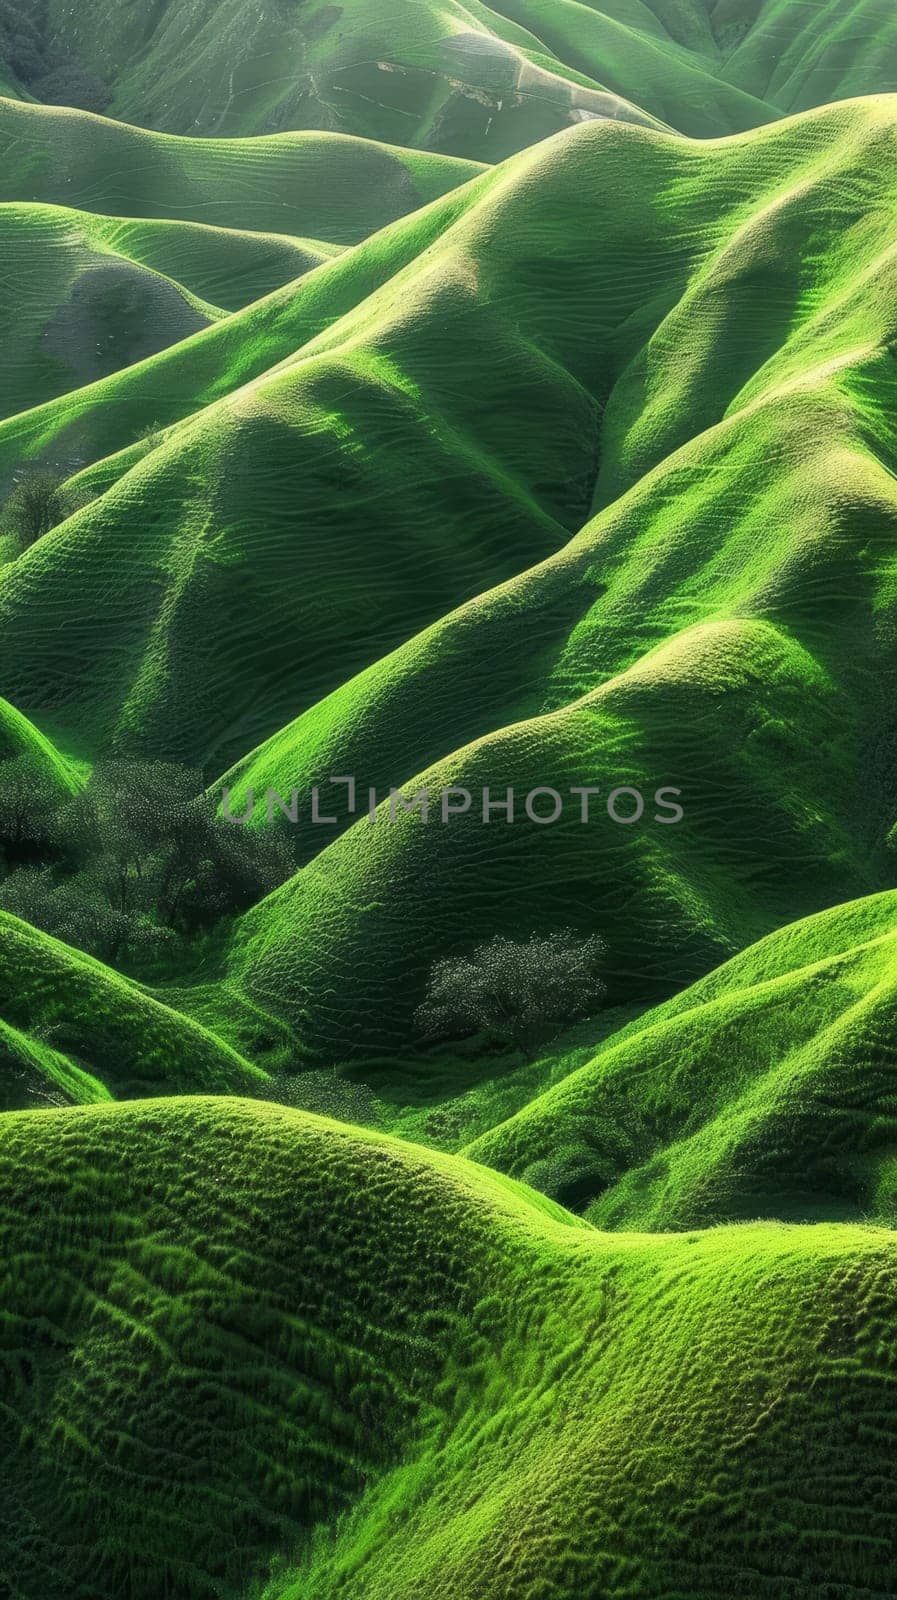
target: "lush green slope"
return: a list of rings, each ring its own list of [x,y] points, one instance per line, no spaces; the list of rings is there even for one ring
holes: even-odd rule
[[[235,135],[291,128],[327,129],[494,161],[584,118],[600,116],[666,124],[687,135],[704,137],[744,130],[787,112],[856,95],[897,90],[897,22],[887,0],[834,0],[809,7],[800,0],[501,0],[487,7],[478,0],[391,0],[312,1],[298,9],[268,0],[250,13],[235,0],[161,6],[148,14],[104,0],[83,0],[76,19],[64,0],[23,0],[20,27],[34,28],[27,49],[0,33],[0,53],[40,100],[68,101],[136,123],[184,134]]]
[[[798,0],[716,0],[712,8],[713,28],[726,49],[723,77],[782,110],[791,112],[856,95],[897,90],[897,15],[887,0],[856,0],[850,3],[809,6]]]
[[[156,219],[91,218],[91,233],[102,240],[106,248],[179,282],[201,299],[227,311],[238,310],[338,255],[343,247],[312,239]]]
[[[895,1234],[897,1199],[894,1007],[897,990],[897,364],[897,98],[872,98],[778,122],[779,113],[897,85],[897,21],[882,0],[654,0],[191,0],[0,0],[0,334],[0,500],[36,465],[70,477],[73,515],[22,553],[10,531],[0,565],[0,827],[13,867],[30,786],[70,797],[98,756],[197,762],[238,809],[271,786],[300,805],[294,878],[187,951],[156,991],[0,912],[0,1596],[15,1600],[835,1600],[896,1594]],[[481,1036],[433,1044],[416,1017],[432,962],[488,939],[566,929],[607,937],[610,1007],[526,1067]],[[303,1092],[302,1068],[354,1115],[467,1150],[454,1157],[270,1103]],[[470,793],[468,815],[364,814],[369,787]],[[636,785],[646,809],[629,827],[608,819],[606,797]],[[563,820],[541,827],[522,807],[530,790],[560,794]],[[516,821],[484,824],[480,798],[512,789]],[[654,791],[673,789],[685,816],[667,827]],[[352,773],[359,789],[353,816],[330,777]],[[310,823],[315,786],[336,821]]]
[[[167,276],[145,268],[129,256],[124,239],[118,249],[110,238],[111,228],[95,217],[54,207],[0,204],[0,246],[9,283],[0,308],[0,336],[3,340],[4,360],[0,392],[0,414],[6,417],[89,382],[180,341],[224,315],[220,309],[203,302]]]
[[[111,97],[110,114],[145,126],[229,136],[288,128],[325,128],[495,160],[586,115],[606,114],[651,121],[600,76],[649,89],[684,114],[688,132],[713,132],[752,125],[767,115],[764,106],[713,77],[701,63],[645,34],[582,8],[580,48],[571,47],[562,19],[559,57],[532,28],[551,23],[551,7],[534,6],[535,16],[513,21],[513,5],[405,0],[385,6],[374,0],[344,0],[339,7],[317,0],[299,11],[266,3],[250,15],[234,0],[217,0],[213,7],[169,6],[149,18],[102,1],[80,7],[76,29],[65,4],[53,2],[45,9],[38,50],[64,50],[70,65],[90,70],[96,81],[89,109],[100,109]],[[65,98],[79,104],[74,82]]]
[[[681,995],[607,1039],[592,1060],[469,1148],[476,1159],[517,1174],[581,1207],[594,1202],[589,1214],[606,1227],[687,1228],[762,1214],[808,1221],[823,1216],[877,1216],[891,1224],[897,1219],[893,1018],[897,973],[897,895],[888,894],[831,911],[771,935]]]
[[[103,1084],[70,1057],[55,1049],[43,1039],[33,1038],[0,1021],[0,1112],[96,1103],[112,1098]]]
[[[0,200],[53,203],[125,217],[188,222],[351,245],[381,226],[441,196],[476,174],[478,165],[329,133],[297,133],[265,138],[216,140],[167,137],[66,108],[36,106],[0,99]]]
[[[244,1596],[275,1551],[294,1564],[266,1592],[308,1600],[349,1593],[361,1600],[501,1600],[538,1593],[548,1600],[579,1600],[598,1584],[607,1596],[817,1595],[891,1591],[896,1578],[889,1529],[895,1506],[893,1385],[889,1374],[896,1273],[892,1236],[874,1229],[745,1227],[674,1239],[584,1232],[484,1169],[275,1108],[216,1100],[6,1116],[0,1123],[0,1211],[4,1259],[15,1266],[1,1324],[5,1382],[1,1572],[13,1600]],[[302,1532],[322,1523],[314,1552],[302,1557]],[[337,1513],[355,1504],[355,1520],[336,1526]]]
[[[667,783],[682,788],[687,820],[678,829],[618,828],[600,820],[584,829],[575,804],[562,826],[483,829],[476,812],[445,829],[405,817],[376,831],[363,822],[247,921],[238,960],[253,993],[302,1023],[302,1047],[375,1056],[405,1034],[430,959],[498,930],[526,934],[538,911],[539,925],[598,924],[609,938],[621,998],[669,990],[793,917],[894,882],[894,859],[883,848],[893,821],[893,497],[891,264],[882,211],[864,211],[871,152],[879,146],[884,108],[855,108],[766,135],[778,155],[821,125],[865,127],[872,138],[835,203],[820,149],[783,197],[783,168],[704,261],[678,302],[621,370],[605,408],[596,501],[607,506],[563,553],[446,619],[309,711],[240,770],[243,785],[301,790],[306,820],[312,784],[349,771],[384,792],[390,783],[497,789],[635,783],[648,795]],[[573,346],[573,330],[564,356],[597,390],[600,338]],[[567,330],[551,298],[541,304],[548,348],[556,355]],[[777,310],[758,349],[755,314],[760,296]],[[797,249],[831,227],[831,259]],[[330,837],[307,825],[297,833],[306,855]],[[754,184],[762,144],[743,153]],[[623,338],[635,322],[620,286]],[[852,231],[850,263],[834,238]],[[661,308],[637,280],[655,319]],[[518,445],[516,472],[532,470]]]
[[[5,357],[0,394],[1,415],[8,417],[102,378],[184,339],[339,254],[338,247],[261,233],[239,232],[190,223],[112,218],[44,204],[0,202],[0,245],[8,278],[0,315]]]
[[[444,829],[407,816],[375,833],[363,822],[243,924],[215,1023],[224,1028],[236,993],[301,1027],[296,1050],[312,1065],[408,1048],[410,1017],[433,959],[496,931],[598,923],[610,939],[616,999],[656,1000],[794,917],[893,884],[893,623],[893,295],[894,101],[834,108],[711,149],[620,125],[590,125],[548,142],[174,350],[3,426],[0,443],[9,471],[24,449],[93,456],[138,436],[164,403],[191,415],[159,444],[100,464],[87,480],[108,491],[0,576],[0,669],[17,706],[95,747],[205,761],[210,771],[275,733],[240,776],[288,792],[343,771],[366,783],[517,787],[632,784],[683,789],[683,825],[581,823],[575,806],[559,826],[482,827],[475,812]],[[383,660],[384,652],[438,616],[443,619]],[[299,833],[306,856],[330,836]]]
[[[502,329],[498,311],[487,315],[494,338],[474,351],[456,338],[471,309],[471,296],[448,285],[435,301],[426,270],[410,294],[400,272],[466,208],[454,195],[322,270],[298,290],[280,292],[158,359],[10,423],[0,444],[10,470],[36,445],[73,461],[140,436],[147,425],[228,395],[166,440],[164,447],[3,577],[17,589],[32,559],[39,586],[65,581],[68,640],[81,636],[66,674],[71,713],[85,736],[100,717],[105,740],[132,723],[132,744],[166,744],[178,757],[225,764],[306,703],[443,610],[562,544],[588,508],[589,402],[549,358]],[[515,483],[522,428],[535,422],[534,407],[555,417],[571,401],[575,407],[561,434],[529,457],[522,483]],[[175,608],[165,596],[193,527],[201,542],[212,505],[220,560],[192,562]],[[415,372],[417,344],[445,416],[431,433],[424,420],[427,401]],[[75,542],[98,580],[67,578],[65,546],[78,525]],[[478,418],[465,417],[468,389],[460,388],[470,354],[478,362]],[[97,612],[100,565],[120,568],[108,595],[118,619]],[[397,583],[390,561],[413,542],[421,548],[421,563]],[[24,709],[34,702],[30,667],[25,661],[8,681]],[[345,591],[351,573],[369,597],[354,630]],[[414,298],[431,302],[422,329],[411,312]],[[571,468],[572,483],[555,480],[557,452]],[[530,485],[539,471],[548,481],[538,498]],[[297,527],[304,530],[305,557],[296,560]],[[324,328],[319,360],[307,342]],[[131,535],[136,518],[144,531],[138,550]],[[92,596],[80,620],[75,595]],[[508,361],[496,365],[497,339],[502,339]],[[333,495],[350,474],[354,493]],[[263,624],[265,665],[255,654]],[[355,348],[366,323],[370,328],[364,351]],[[449,501],[444,486],[453,479],[459,493]],[[122,673],[122,645],[134,664]],[[45,591],[43,616],[56,609]],[[375,347],[394,336],[389,355]],[[155,510],[137,509],[134,492]],[[85,717],[84,690],[95,706]],[[383,284],[385,298],[367,300]]]
[[[39,729],[6,701],[0,700],[0,760],[26,758],[40,770],[45,785],[68,795],[75,794],[79,786],[78,778],[71,764]]]
[[[850,274],[885,277],[891,101],[830,112],[709,151],[618,126],[590,126],[544,145],[322,270],[300,292],[284,291],[152,361],[0,429],[0,457],[8,470],[40,447],[77,460],[128,444],[149,426],[231,395],[169,436],[164,450],[61,533],[4,577],[3,609],[14,699],[36,711],[46,690],[32,610],[56,611],[55,586],[64,589],[75,653],[71,714],[109,737],[127,735],[212,761],[238,753],[457,601],[558,548],[585,520],[595,493],[606,504],[667,456],[666,477],[642,482],[639,509],[662,530],[671,480],[713,456],[722,496],[734,496],[761,433],[784,428],[794,458],[816,435],[820,408],[835,412],[848,454],[866,421],[831,362],[853,353],[856,370],[888,336],[888,299],[851,299]],[[631,606],[601,673],[617,670],[667,633],[658,607],[633,638]],[[216,553],[186,572],[173,608],[168,598],[181,550],[206,528],[211,495]],[[693,583],[701,533],[680,537],[674,582]],[[635,501],[606,510],[600,542],[621,545]],[[115,618],[94,628],[94,596],[115,572]],[[145,525],[140,587],[129,582],[135,516]],[[857,444],[854,466],[874,496],[888,491]],[[759,343],[754,329],[758,295],[776,306]],[[698,490],[681,504],[682,520],[709,515]],[[801,466],[807,490],[826,499],[819,467]],[[392,562],[413,547],[420,557],[397,583]],[[140,662],[122,679],[121,637]],[[348,585],[364,586],[369,604],[349,607]],[[886,406],[870,417],[887,449]],[[650,581],[633,572],[641,615]],[[820,370],[816,386],[793,379],[806,367]],[[851,230],[857,265],[845,258],[845,235]],[[840,201],[830,204],[831,172],[838,173]],[[868,208],[868,186],[877,184],[882,204]],[[768,560],[776,561],[777,531],[770,531]],[[731,306],[724,325],[717,314],[722,295]],[[171,677],[182,662],[187,692]],[[230,620],[239,595],[239,630]]]
[[[19,1056],[41,1070],[74,1100],[183,1092],[252,1093],[263,1086],[267,1078],[206,1029],[166,1007],[142,988],[98,961],[34,929],[17,918],[0,911],[0,1012],[4,1024],[4,1056]],[[0,1079],[11,1082],[11,1068],[0,1065]],[[70,1082],[63,1081],[66,1062]]]

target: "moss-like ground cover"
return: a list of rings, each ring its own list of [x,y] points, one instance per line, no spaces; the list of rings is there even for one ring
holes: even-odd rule
[[[897,794],[897,368],[897,21],[885,0],[390,0],[0,3],[0,893],[31,883],[0,911],[0,1593],[14,1600],[858,1600],[894,1596]],[[606,1005],[527,1054],[495,1030],[433,1040],[419,1017],[436,962],[531,936],[606,940]],[[160,868],[151,802],[134,790],[123,817],[109,799],[124,761],[192,783]],[[122,933],[111,965],[89,952],[91,916],[128,920],[132,896],[156,942],[141,964]],[[74,895],[78,949],[7,908],[41,906],[41,882]],[[389,788],[476,797],[451,823],[389,807]],[[225,785],[237,812],[260,796],[242,839],[253,891],[222,847],[217,811]],[[264,861],[267,789],[301,814]],[[521,804],[538,787],[569,797],[560,822],[536,826]],[[613,823],[604,802],[622,784],[649,798],[632,826]],[[516,792],[515,826],[483,824],[480,797]],[[168,928],[146,886],[171,869]],[[673,789],[684,817],[668,828],[652,797]],[[354,773],[357,810],[329,785]],[[570,792],[596,788],[586,822]]]

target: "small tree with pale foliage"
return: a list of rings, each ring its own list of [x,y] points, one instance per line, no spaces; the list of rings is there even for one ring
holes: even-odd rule
[[[427,1036],[446,1038],[483,1033],[519,1050],[527,1061],[534,1060],[541,1049],[573,1024],[595,1013],[605,1001],[607,990],[599,971],[606,953],[605,941],[597,934],[583,939],[570,929],[545,935],[534,934],[521,943],[500,935],[477,947],[469,956],[444,958],[433,964],[426,998],[415,1016]]]

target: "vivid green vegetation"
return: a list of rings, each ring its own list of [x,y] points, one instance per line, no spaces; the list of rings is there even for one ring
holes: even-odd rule
[[[224,315],[221,309],[203,301],[182,285],[131,257],[125,224],[115,234],[105,220],[55,207],[0,204],[0,246],[12,288],[4,298],[0,327],[5,355],[0,406],[4,415],[13,414],[130,364],[194,333]],[[140,251],[139,223],[132,248]]]
[[[883,1600],[897,1594],[894,1370],[897,998],[897,12],[879,0],[159,0],[0,0],[0,1114],[0,1597],[19,1600]],[[503,953],[498,1006],[477,1006],[462,977],[482,950]],[[630,825],[610,820],[607,795],[623,785],[645,799]],[[523,807],[534,789],[560,795],[561,819],[539,826]],[[525,950],[528,1009],[505,994]],[[469,810],[442,821],[439,795],[469,793]],[[515,825],[481,805],[514,789]],[[389,801],[429,793],[431,816]]]
[[[4,1023],[0,1026],[0,1111],[10,1111],[93,1103],[112,1098],[101,1082],[41,1038],[33,1038]]]
[[[73,1071],[69,1100],[78,1101],[101,1098],[104,1090],[115,1098],[183,1092],[248,1093],[264,1086],[265,1074],[248,1063],[207,1030],[158,1002],[147,990],[80,951],[75,950],[0,911],[0,1006],[5,1022],[22,1037],[4,1042],[10,1047],[66,1059],[84,1072]],[[48,1061],[44,1072],[60,1081]],[[0,1077],[10,1077],[5,1067]]]
[[[163,1102],[5,1117],[0,1125],[0,1225],[11,1280],[1,1327],[7,1402],[2,1419],[4,1503],[12,1509],[1,1570],[12,1595],[65,1596],[248,1595],[274,1555],[297,1549],[312,1522],[356,1510],[333,1539],[322,1532],[291,1575],[272,1579],[267,1594],[312,1600],[349,1593],[392,1600],[542,1594],[573,1600],[588,1592],[640,1597],[842,1593],[893,1592],[894,1436],[889,1349],[897,1288],[892,1234],[875,1228],[755,1226],[657,1238],[596,1233],[480,1167],[283,1110],[240,1101]]]
[[[65,108],[26,105],[0,100],[0,197],[5,201],[39,201],[134,218],[191,222],[236,230],[286,235],[294,241],[327,240],[336,245],[355,244],[382,225],[432,201],[476,174],[478,164],[325,132],[310,132],[219,141],[164,136]]]
[[[263,0],[250,12],[237,0],[138,8],[106,0],[82,0],[76,25],[64,0],[6,2],[15,20],[0,19],[0,46],[12,91],[76,105],[172,133],[226,136],[316,127],[494,162],[585,117],[665,124],[697,138],[751,128],[781,114],[860,94],[897,90],[897,20],[888,0],[837,0],[825,5],[796,0],[504,0],[488,6],[477,0],[307,0]],[[47,72],[61,50],[65,73]]]
[[[79,779],[74,768],[41,732],[8,702],[0,700],[0,760],[6,761],[26,758],[39,768],[43,783],[61,796],[71,796],[79,788]]]
[[[607,115],[633,121],[657,120],[698,138],[754,127],[778,114],[857,94],[897,89],[897,21],[887,0],[808,5],[799,0],[506,0],[491,5],[457,0],[308,0],[264,0],[250,12],[237,0],[137,8],[105,0],[82,0],[75,29],[64,0],[21,0],[0,36],[0,49],[37,99],[59,99],[172,133],[230,136],[295,128],[323,128],[494,161],[583,118]],[[47,72],[61,47],[69,77],[61,83]]]
[[[556,787],[619,782],[683,790],[687,828],[634,827],[582,826],[575,806],[558,827],[484,830],[475,813],[443,829],[401,816],[393,826],[294,830],[301,853],[318,859],[239,928],[229,972],[244,992],[297,1022],[297,1048],[309,1064],[391,1050],[404,1039],[431,960],[494,932],[527,933],[535,893],[546,925],[595,924],[611,939],[616,1000],[653,1000],[795,917],[893,884],[893,672],[888,615],[893,604],[892,263],[889,244],[893,107],[885,101],[827,111],[712,151],[635,130],[586,126],[514,162],[445,203],[453,218],[426,255],[280,367],[171,432],[159,461],[125,474],[103,498],[12,572],[0,594],[0,657],[36,718],[47,665],[29,623],[89,560],[93,595],[132,565],[126,524],[154,496],[181,507],[183,538],[204,540],[196,463],[227,459],[228,499],[213,527],[233,559],[192,566],[170,607],[171,517],[143,552],[156,563],[156,605],[142,584],[126,616],[117,579],[113,625],[148,642],[128,686],[121,679],[115,632],[92,637],[69,601],[69,621],[85,652],[69,715],[104,745],[202,748],[211,773],[232,741],[248,743],[261,717],[307,698],[310,708],[237,768],[242,786],[300,788],[307,819],[312,784],[347,771],[376,786]],[[318,274],[293,315],[308,317],[396,241],[403,254],[415,223],[405,223]],[[350,669],[484,579],[519,575],[445,616],[346,683]],[[604,218],[611,196],[642,162],[653,203],[621,217],[613,250]],[[208,649],[214,599],[229,620],[229,587],[241,599],[238,649]],[[298,503],[308,532],[297,567],[291,535]],[[28,421],[36,434],[63,421],[59,405]],[[413,583],[396,584],[397,562],[416,549]],[[755,319],[763,302],[776,308],[758,348]],[[488,349],[473,398],[460,382]],[[473,349],[460,335],[472,315],[482,333]],[[695,256],[694,219],[704,205],[708,221]],[[354,588],[360,599],[347,630],[344,596]],[[129,399],[152,375],[129,374]],[[551,238],[536,269],[532,240]],[[465,290],[476,261],[477,298]],[[571,225],[545,234],[558,213]]]
[[[556,1194],[604,1227],[680,1229],[757,1216],[897,1219],[897,1178],[893,1084],[897,1049],[893,1021],[897,976],[897,896],[893,892],[843,906],[771,935],[675,998],[610,1036],[591,1059],[468,1148],[471,1156]]]
[[[339,248],[314,241],[217,228],[189,222],[102,217],[57,206],[0,202],[0,245],[9,282],[0,320],[5,354],[0,404],[6,417],[141,360],[213,323],[339,254]]]

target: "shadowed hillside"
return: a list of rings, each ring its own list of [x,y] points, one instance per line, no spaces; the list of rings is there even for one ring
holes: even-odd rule
[[[894,1100],[897,897],[892,893],[833,910],[770,936],[671,1001],[610,1037],[589,1062],[469,1148],[474,1158],[516,1174],[582,1208],[601,1226],[681,1229],[763,1214],[810,1221],[822,1216],[897,1218]]]
[[[45,7],[23,5],[19,12],[35,21],[28,69],[37,99],[57,98],[131,122],[181,133],[226,136],[301,128],[321,128],[482,159],[498,159],[587,116],[607,115],[651,123],[655,117],[633,104],[623,84],[683,109],[688,132],[708,134],[765,121],[769,108],[713,77],[704,61],[652,37],[654,29],[629,28],[582,7],[583,49],[573,46],[562,24],[557,54],[539,34],[539,17],[513,16],[514,7],[407,0],[387,6],[368,0],[315,1],[302,7],[266,0],[249,12],[235,0],[216,0],[212,6],[165,5],[147,18],[103,0],[82,6],[75,26],[67,7],[53,0]],[[67,92],[57,97],[39,69],[59,56],[69,71]],[[16,53],[7,36],[6,57],[15,67]]]
[[[22,1049],[36,1051],[44,1078],[58,1076],[49,1057],[68,1061],[72,1083],[63,1086],[67,1103],[109,1096],[116,1098],[183,1092],[242,1093],[262,1092],[266,1075],[245,1061],[212,1033],[160,1003],[147,990],[94,959],[37,930],[13,916],[0,911],[0,1012]],[[7,1063],[0,1066],[0,1097],[10,1092],[15,1076]],[[21,1091],[25,1108],[42,1097],[27,1087]],[[35,1091],[46,1086],[35,1079]]]
[[[65,108],[18,104],[0,99],[0,200],[55,203],[126,217],[198,223],[240,231],[263,232],[348,245],[455,188],[481,170],[476,164],[339,135],[310,133],[222,141],[168,137]]]
[[[7,61],[6,92],[75,106],[167,132],[224,136],[317,128],[493,162],[581,120],[604,117],[671,127],[687,136],[710,137],[744,130],[786,113],[856,95],[897,90],[897,22],[888,0],[834,0],[824,6],[797,0],[528,0],[471,1],[365,0],[264,0],[249,10],[235,0],[136,8],[104,0],[84,0],[76,14],[60,0],[25,0],[0,12],[0,56]]]
[[[131,258],[125,241],[117,248],[97,218],[57,208],[0,204],[0,248],[12,283],[1,308],[5,358],[0,406],[7,416],[106,375],[181,340],[221,318],[223,311],[192,294],[187,287]]]

